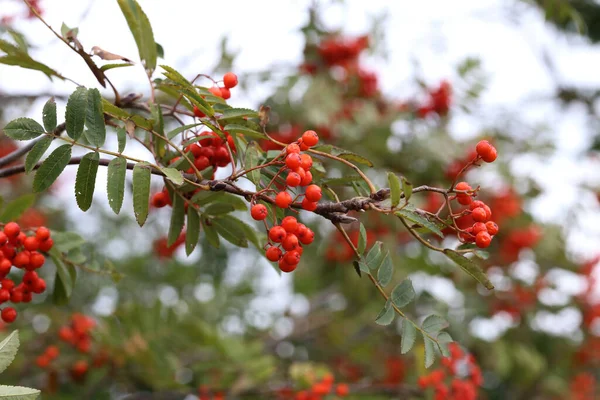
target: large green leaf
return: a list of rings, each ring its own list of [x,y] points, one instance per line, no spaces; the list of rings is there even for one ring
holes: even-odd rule
[[[156,67],[157,61],[157,47],[155,42],[151,25],[146,15],[136,0],[117,0],[122,12],[123,13],[137,45],[140,57],[147,71],[151,74]]]
[[[201,220],[202,224],[202,227],[205,234],[206,238],[210,245],[216,248],[220,248],[220,241],[219,236],[216,230],[213,225],[212,221],[207,221],[204,219]]]
[[[378,241],[372,247],[369,251],[364,259],[364,262],[367,266],[369,270],[375,270],[379,268],[384,259],[385,255],[382,250],[383,243]],[[369,271],[364,271],[367,272]]]
[[[423,336],[425,348],[425,367],[428,368],[433,365],[433,364],[435,360],[435,347],[436,343],[424,333]]]
[[[37,163],[50,146],[54,138],[51,136],[44,136],[38,140],[32,148],[27,154],[25,161],[25,171],[28,173],[32,171],[35,167]]]
[[[32,207],[36,197],[34,194],[26,194],[15,199],[6,205],[6,206],[0,215],[0,222],[4,223],[16,220],[29,208]]]
[[[39,123],[34,120],[30,118],[17,118],[7,124],[4,128],[4,133],[9,137],[15,140],[19,140],[20,141],[33,139],[41,135],[45,132],[43,127]]]
[[[400,308],[404,307],[412,302],[416,295],[412,283],[411,279],[405,279],[393,289],[391,295],[391,300],[396,306]]]
[[[6,53],[6,55],[0,57],[0,63],[3,64],[17,66],[27,69],[40,71],[50,78],[57,77],[61,79],[65,79],[63,76],[46,65],[35,60],[23,49],[13,45],[5,40],[0,39],[0,50]]]
[[[77,204],[82,211],[86,211],[91,207],[95,187],[97,171],[99,164],[99,152],[91,152],[82,157],[82,158],[76,174],[75,189],[75,195]]]
[[[55,130],[57,126],[57,116],[56,103],[54,97],[51,97],[45,104],[42,112],[43,120],[44,127],[47,132],[51,132]]]
[[[441,352],[444,357],[449,357],[451,356],[449,348],[449,344],[453,342],[453,340],[451,336],[446,332],[442,332],[437,336],[438,346]]]
[[[50,253],[51,258],[56,267],[56,274],[55,285],[53,295],[53,301],[58,305],[63,305],[68,303],[72,293],[76,278],[76,272],[73,266],[65,263],[62,261],[61,256],[57,248],[53,248]]]
[[[184,179],[182,173],[178,170],[174,168],[165,167],[161,167],[161,171],[164,173],[166,178],[176,185],[180,186],[184,183]]]
[[[226,109],[222,112],[222,116],[218,119],[222,120],[246,117],[249,118],[258,118],[258,114],[255,110],[240,108],[230,108]]]
[[[378,271],[377,278],[380,285],[384,288],[390,282],[393,274],[393,266],[391,258],[387,251],[383,259],[380,267]]]
[[[65,144],[55,149],[47,158],[46,158],[37,171],[34,177],[33,184],[33,190],[36,192],[40,192],[49,188],[60,175],[64,169],[68,164],[71,157],[71,145]]]
[[[401,351],[402,354],[405,354],[410,351],[414,344],[416,339],[416,335],[417,331],[415,327],[412,322],[405,319],[402,323]]]
[[[390,188],[391,206],[395,207],[399,204],[400,200],[401,192],[401,184],[399,179],[394,172],[388,172],[387,176],[388,178],[388,183]]]
[[[86,124],[87,130],[85,133],[87,139],[93,146],[100,147],[104,144],[106,136],[106,130],[102,102],[102,98],[98,89],[88,89],[87,99]]]
[[[444,253],[468,274],[472,276],[476,280],[486,287],[486,289],[491,290],[495,288],[483,270],[476,264],[471,260],[456,252],[450,249],[445,249]]]
[[[66,130],[68,136],[75,140],[78,140],[83,132],[84,127],[86,120],[86,115],[88,95],[86,87],[78,87],[69,97],[66,108],[65,118]]]
[[[67,253],[72,250],[80,247],[85,244],[85,240],[78,234],[74,232],[53,232],[52,236],[54,243],[54,247],[60,252]]]
[[[194,206],[188,205],[187,217],[186,240],[185,244],[186,252],[188,256],[192,253],[196,246],[199,239],[200,224],[200,220],[199,215],[197,211]]]
[[[107,192],[109,204],[112,210],[117,214],[120,212],[122,205],[124,196],[127,165],[126,159],[118,156],[109,162],[107,174]]]
[[[240,225],[240,221],[232,217],[226,216],[220,218],[216,218],[212,220],[212,224],[218,234],[226,240],[235,245],[241,247],[247,247],[248,243],[246,235],[244,235],[244,228]]]
[[[228,124],[222,129],[232,134],[243,134],[246,138],[256,140],[267,139],[267,137],[264,133],[256,131],[252,129],[242,125],[236,124]]]
[[[425,318],[422,324],[422,329],[427,332],[431,334],[436,333],[449,326],[447,321],[443,318],[439,316],[435,315],[430,315]]]
[[[444,236],[440,229],[436,224],[414,210],[412,210],[407,207],[402,209],[395,212],[395,215],[408,220],[421,226],[440,237],[443,238]]]
[[[41,392],[39,390],[31,388],[18,386],[14,386],[0,385],[0,400],[34,400],[38,398]]]
[[[153,131],[157,134],[153,134],[152,139],[154,143],[154,152],[159,158],[163,158],[165,156],[167,149],[167,143],[164,137],[164,119],[162,111],[160,104],[151,104],[151,111],[154,122],[153,127]]]
[[[127,134],[125,129],[121,127],[116,128],[116,129],[118,144],[118,151],[120,155],[124,150],[126,145],[127,138]]]
[[[185,216],[184,201],[182,197],[174,193],[172,204],[172,212],[168,234],[167,239],[167,245],[170,246],[174,244],[177,240],[183,228],[185,220]]]
[[[383,309],[382,309],[377,317],[376,316],[375,322],[380,325],[384,325],[385,326],[391,324],[391,323],[394,319],[395,315],[395,311],[388,300],[385,305]]]
[[[360,222],[359,235],[358,244],[357,249],[359,254],[362,256],[366,248],[367,244],[367,233],[365,228],[363,224],[361,223]]]
[[[136,220],[140,226],[143,226],[147,218],[149,209],[150,186],[151,180],[151,170],[147,163],[137,163],[133,169],[133,202],[134,212]]]
[[[251,142],[247,147],[246,151],[245,160],[245,169],[247,170],[257,166],[260,160],[261,152],[256,142]],[[245,175],[251,182],[258,186],[259,185],[261,176],[260,169],[255,169],[249,172]]]
[[[0,342],[0,373],[6,370],[6,369],[13,361],[17,353],[20,344],[19,339],[18,330],[13,330],[5,339]]]

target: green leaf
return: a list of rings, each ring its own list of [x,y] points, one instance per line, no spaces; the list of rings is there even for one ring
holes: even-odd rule
[[[69,137],[75,140],[78,140],[83,132],[84,126],[86,121],[87,105],[88,98],[87,89],[84,87],[80,86],[70,95],[67,104],[65,117],[66,131]]]
[[[127,134],[124,128],[120,127],[119,126],[116,130],[118,142],[118,153],[121,154],[124,150],[126,146],[127,136]]]
[[[188,256],[192,253],[196,246],[199,240],[200,222],[199,214],[195,208],[191,206],[188,206],[187,217],[186,240],[185,244],[186,252]]]
[[[40,394],[40,390],[24,387],[18,386],[14,386],[0,385],[0,399],[13,400],[33,400],[37,399]]]
[[[363,178],[358,175],[348,175],[343,177],[335,178],[325,178],[320,180],[321,185],[334,186],[347,186],[353,182],[359,182],[363,180]]]
[[[166,71],[162,73],[170,80],[178,84],[184,88],[193,89],[193,85],[181,74],[173,68],[166,65],[159,65]]]
[[[87,139],[93,146],[100,147],[104,144],[106,136],[106,130],[101,96],[99,90],[94,88],[88,90],[87,101],[86,125],[87,129],[85,133]]]
[[[377,278],[380,285],[384,288],[390,282],[393,274],[393,267],[391,257],[387,251],[381,263],[380,269],[379,267]]]
[[[4,223],[16,220],[29,208],[32,207],[36,197],[34,194],[26,194],[15,199],[7,204],[0,216],[0,222]]]
[[[378,240],[372,247],[365,257],[364,262],[370,270],[374,270],[378,268],[381,264],[383,260],[384,256],[382,249],[383,243]],[[364,272],[369,272],[368,270]]]
[[[151,25],[146,15],[136,0],[117,0],[122,12],[123,13],[137,45],[140,58],[149,74],[156,68],[157,60],[157,47],[155,42]]]
[[[52,236],[54,243],[54,247],[60,252],[67,253],[72,250],[80,247],[84,245],[85,241],[81,236],[74,232],[52,232]]]
[[[372,167],[374,166],[372,162],[366,158],[360,155],[353,153],[349,152],[346,152],[339,154],[338,157],[348,161],[352,161],[353,162],[358,163]]]
[[[430,315],[425,318],[422,324],[422,329],[427,332],[431,334],[436,333],[449,326],[448,322],[443,318],[439,316],[435,315]]]
[[[214,202],[231,204],[235,210],[242,211],[247,211],[248,207],[246,202],[238,196],[233,195],[228,193],[222,192],[200,191],[192,197],[191,202],[198,205],[204,206]]]
[[[416,295],[413,287],[411,279],[405,279],[394,288],[391,294],[391,300],[398,308],[402,308],[411,303],[414,299]]]
[[[384,307],[376,318],[375,321],[377,324],[386,326],[390,324],[394,319],[395,315],[395,311],[391,305],[392,304],[388,301],[387,301]]]
[[[63,21],[63,23],[61,27],[61,36],[62,34],[63,38],[67,38],[69,36],[73,37],[77,37],[79,30],[78,28],[69,28]]]
[[[202,224],[202,227],[205,234],[206,238],[210,245],[216,248],[220,248],[220,240],[218,235],[217,232],[213,226],[212,221],[211,223],[207,223],[204,219],[201,220]]]
[[[38,123],[34,120],[30,118],[17,118],[7,124],[4,128],[4,133],[9,137],[15,140],[19,140],[20,141],[33,139],[41,135],[45,132],[43,127]]]
[[[425,217],[415,211],[405,208],[404,208],[393,213],[397,216],[408,220],[425,228],[443,239],[444,236],[439,227],[434,223]]]
[[[125,187],[125,182],[127,166],[126,158],[118,157],[113,159],[109,163],[107,173],[107,194],[110,207],[117,214],[119,214],[123,202]]]
[[[182,197],[174,194],[172,204],[172,212],[168,234],[167,239],[167,246],[173,245],[177,240],[183,228],[185,220],[185,212],[184,201]]]
[[[50,256],[56,267],[56,274],[55,285],[53,295],[53,299],[56,304],[61,305],[67,304],[71,296],[76,278],[76,272],[73,266],[64,263],[61,258],[58,248],[53,248],[50,253]]]
[[[0,342],[0,373],[6,370],[6,369],[13,361],[17,353],[20,344],[19,339],[18,330],[13,330],[5,339]]]
[[[203,211],[207,214],[213,216],[226,214],[234,211],[235,209],[233,205],[232,204],[222,203],[215,203],[210,205]]]
[[[196,90],[192,88],[185,88],[181,90],[184,95],[192,104],[197,106],[203,113],[210,117],[214,116],[214,110],[210,104],[196,92]],[[205,125],[209,127],[214,130],[210,125],[205,120]]]
[[[143,162],[135,165],[133,169],[133,204],[136,220],[140,226],[143,226],[147,218],[149,209],[150,186],[151,180],[151,170],[147,163]]]
[[[135,64],[129,63],[113,63],[111,64],[106,64],[101,66],[100,69],[100,70],[104,72],[111,69],[119,68],[124,67],[128,67],[133,65]]]
[[[220,236],[231,243],[237,246],[246,248],[248,246],[248,242],[246,237],[242,233],[243,228],[239,225],[239,220],[226,216],[221,218],[216,218],[212,220],[212,225]]]
[[[192,124],[184,125],[172,130],[173,131],[168,132],[166,136],[170,139],[172,139],[178,135],[180,133],[195,127],[204,124],[200,122],[201,123],[196,123]]]
[[[51,132],[55,130],[57,126],[57,116],[56,103],[54,97],[51,97],[45,104],[42,112],[43,120],[44,127],[47,132]]]
[[[10,51],[11,54],[8,54],[0,57],[0,64],[3,64],[17,66],[27,69],[35,70],[43,72],[48,78],[55,77],[64,80],[65,78],[57,72],[48,66],[33,59],[28,54],[17,47],[13,46],[13,50],[16,49],[16,52]],[[0,50],[5,50],[7,42],[0,40]]]
[[[256,142],[252,142],[247,145],[245,160],[245,168],[246,170],[257,166],[259,163],[261,152]],[[261,176],[260,169],[256,169],[247,173],[246,176],[251,182],[258,186],[260,183],[260,178]]]
[[[494,287],[483,270],[476,264],[471,260],[454,251],[450,249],[445,249],[444,252],[449,258],[457,264],[468,274],[483,285],[486,289],[490,290],[494,289]]]
[[[226,131],[233,135],[234,134],[243,134],[246,138],[256,140],[267,139],[267,137],[264,133],[253,130],[245,126],[237,124],[227,124],[223,129],[223,131]]]
[[[391,204],[392,208],[396,207],[400,201],[401,191],[401,187],[400,181],[396,175],[392,172],[388,172],[387,176],[390,189]]]
[[[171,181],[173,183],[178,186],[182,185],[184,183],[184,179],[183,176],[180,171],[174,168],[162,167],[159,169],[164,173],[165,177]]]
[[[425,368],[428,368],[433,365],[433,364],[435,360],[435,342],[425,334],[423,334],[424,343],[425,347]]]
[[[82,211],[86,211],[90,208],[93,198],[96,178],[99,162],[99,152],[91,152],[82,157],[82,158],[79,166],[77,172],[75,184],[75,195],[77,204]]]
[[[442,332],[437,336],[438,346],[440,350],[440,351],[444,357],[449,357],[451,356],[448,345],[453,342],[453,340],[451,336],[446,332]]]
[[[47,158],[46,158],[37,171],[34,177],[33,184],[33,188],[34,192],[40,192],[49,188],[63,171],[68,164],[71,157],[71,144],[65,144],[55,149]]]
[[[153,131],[159,135],[153,134],[152,140],[154,141],[154,150],[156,155],[160,158],[164,157],[166,153],[167,149],[167,143],[165,139],[163,139],[164,135],[164,119],[160,105],[161,104],[151,104],[151,110],[154,121],[153,127]]]
[[[404,177],[402,177],[402,190],[404,194],[405,198],[405,202],[408,203],[409,199],[411,198],[412,194],[413,185]]]
[[[402,325],[401,349],[401,354],[405,354],[410,351],[414,344],[415,343],[417,330],[411,321],[404,319]]]
[[[29,152],[26,157],[25,164],[25,169],[26,173],[30,173],[35,167],[38,162],[46,151],[50,146],[54,138],[50,136],[44,136],[37,141],[33,147]]]
[[[367,244],[367,233],[365,228],[363,224],[361,222],[360,224],[359,232],[358,247],[358,252],[361,256],[363,254],[366,248]]]
[[[103,98],[102,101],[103,112],[115,118],[122,120],[126,120],[132,116],[127,112],[111,103],[107,100]]]
[[[253,110],[249,109],[239,108],[230,108],[223,111],[222,116],[218,118],[221,120],[236,118],[241,118],[245,117],[252,118],[257,118],[259,117],[257,112]]]

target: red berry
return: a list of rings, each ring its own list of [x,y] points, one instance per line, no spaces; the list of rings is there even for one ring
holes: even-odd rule
[[[223,83],[226,88],[230,89],[234,87],[238,84],[238,80],[237,75],[231,72],[227,72],[224,76],[223,79]]]
[[[252,218],[259,221],[262,220],[266,219],[268,215],[268,211],[265,205],[261,204],[255,204],[251,209],[251,214]]]
[[[7,235],[2,231],[0,231],[0,246],[1,246],[7,243],[8,239]]]
[[[479,200],[474,200],[469,206],[470,210],[474,210],[475,208],[482,207],[482,209],[485,205],[485,203]]]
[[[74,332],[70,327],[64,326],[59,329],[58,334],[59,338],[64,341],[68,343],[73,343],[75,336]]]
[[[479,208],[475,208],[472,212],[471,215],[474,221],[479,222],[486,222],[487,220],[487,216],[486,211],[481,207],[477,207]]]
[[[336,387],[335,391],[337,396],[343,397],[348,395],[349,393],[349,388],[347,384],[338,384]]]
[[[10,301],[14,303],[19,303],[23,301],[23,292],[20,290],[13,289],[11,293],[11,296]]]
[[[300,149],[303,151],[309,150],[309,146],[308,146],[304,143],[302,139],[301,138],[298,142]]]
[[[1,310],[1,317],[4,322],[6,323],[10,323],[14,322],[17,316],[17,313],[15,309],[11,307],[7,307]]]
[[[286,156],[285,163],[287,167],[293,170],[301,166],[301,155],[296,153],[291,153]]]
[[[301,204],[302,204],[302,208],[307,211],[314,211],[316,210],[318,206],[318,202],[312,202],[310,201],[306,198],[304,198]]]
[[[47,347],[45,351],[45,355],[51,359],[54,359],[58,357],[60,353],[60,351],[58,347],[54,345],[51,345]]]
[[[495,235],[498,233],[499,229],[498,225],[494,222],[493,221],[489,221],[485,223],[487,230],[490,235]]]
[[[22,302],[24,303],[28,303],[32,301],[33,296],[31,292],[23,292],[22,297]]]
[[[308,228],[306,228],[306,230],[302,232],[297,234],[299,241],[303,244],[307,245],[313,242],[314,240],[314,232]]]
[[[39,227],[36,231],[36,237],[41,241],[48,240],[46,239],[50,238],[50,231],[48,228],[41,226],[43,227]]]
[[[43,252],[48,252],[53,246],[53,242],[52,238],[48,238],[40,243],[39,250]]]
[[[472,231],[475,235],[482,231],[488,232],[487,231],[487,229],[486,224],[485,224],[481,222],[476,222],[472,227]]]
[[[45,355],[41,355],[36,358],[36,365],[40,368],[47,368],[51,361],[49,357]]]
[[[457,193],[457,200],[459,204],[463,205],[467,205],[471,204],[472,200],[472,198],[470,195],[466,194],[459,193],[458,195]]]
[[[320,200],[322,196],[322,192],[320,187],[316,185],[312,184],[313,185],[309,185],[306,189],[305,196],[308,201],[315,202],[319,201]]]
[[[3,288],[4,289],[0,289],[0,304],[3,303],[4,303],[10,300],[10,292],[7,290]]]
[[[310,171],[306,171],[305,174],[305,175],[302,179],[300,186],[308,186],[312,181],[312,175]]]
[[[481,207],[485,210],[486,214],[486,220],[490,220],[492,215],[492,213],[490,207],[487,205],[485,204]]]
[[[285,255],[284,258],[280,259],[278,264],[281,271],[284,272],[288,273],[294,271],[296,268],[298,264],[289,264],[286,262],[285,261]]]
[[[71,368],[70,371],[71,375],[74,380],[79,380],[83,378],[86,374],[88,370],[88,362],[84,360],[80,360],[76,362],[75,362]]]
[[[301,160],[301,164],[300,166],[306,171],[307,171],[312,167],[313,161],[311,156],[307,154],[301,154],[300,156]]]
[[[22,282],[30,289],[39,278],[37,273],[33,271],[28,271],[23,275]]]
[[[12,262],[8,259],[5,258],[0,261],[0,276],[7,276],[10,271],[12,267]]]
[[[0,283],[1,283],[2,290],[3,289],[7,289],[5,290],[11,291],[14,289],[15,285],[14,281],[10,279],[2,279]]]
[[[316,132],[312,130],[308,130],[303,133],[302,137],[302,141],[306,146],[310,147],[315,146],[318,142],[319,138]]]
[[[221,87],[223,88],[220,88],[221,93],[221,97],[226,100],[230,98],[231,97],[231,93],[229,89],[225,87]]]
[[[275,198],[275,203],[278,207],[283,208],[288,208],[292,202],[293,200],[291,196],[288,192],[284,191],[278,193]]]
[[[490,163],[496,160],[497,156],[497,149],[486,140],[481,140],[483,141],[478,142],[476,146],[476,150],[478,155],[486,162]]]
[[[278,248],[273,246],[266,250],[266,257],[269,261],[276,262],[280,259],[282,255],[282,251]]]
[[[289,154],[287,155],[294,153],[299,154],[301,150],[300,149],[299,145],[295,143],[290,143],[292,144],[287,145],[286,150],[286,154]]]
[[[204,118],[206,116],[195,104],[193,107],[193,113],[196,117],[200,118]]]
[[[292,265],[296,265],[300,262],[301,256],[299,252],[295,251],[289,251],[284,255],[283,260],[284,260],[286,264]]]
[[[152,197],[152,206],[156,208],[160,208],[165,207],[168,203],[168,194],[162,191],[161,192],[155,193]]]
[[[194,166],[200,171],[202,171],[207,168],[211,165],[210,161],[206,156],[200,155],[194,161]]]
[[[23,251],[19,253],[18,253],[13,260],[13,265],[18,268],[23,268],[29,264],[30,260],[30,253],[27,251]]]
[[[466,182],[460,182],[455,185],[455,190],[462,191],[468,191],[472,190],[471,186]]]
[[[289,233],[294,233],[298,228],[298,222],[296,218],[292,216],[287,216],[283,218],[281,222],[281,226]]]
[[[295,187],[301,184],[301,177],[298,173],[294,172],[290,172],[286,178],[286,182],[287,186],[291,187]]]
[[[490,235],[487,231],[482,231],[477,234],[475,238],[475,242],[477,246],[481,248],[485,248],[489,246],[491,242],[492,239]]]
[[[214,96],[218,97],[222,97],[222,93],[220,88],[216,86],[214,86],[209,89],[209,90]]]
[[[29,265],[32,269],[36,269],[42,267],[45,262],[45,256],[40,253],[36,251],[34,251],[30,253],[30,260]]]
[[[15,238],[19,235],[20,231],[20,226],[15,222],[9,222],[5,225],[4,230],[4,232],[9,239],[11,238]]]
[[[32,291],[37,294],[43,293],[46,289],[46,283],[44,279],[40,278],[33,283],[32,287]]]
[[[287,234],[284,228],[278,225],[272,227],[269,231],[269,237],[271,241],[278,243],[283,241]]]
[[[299,241],[297,236],[294,234],[290,233],[286,235],[286,236],[281,243],[284,250],[288,251],[292,251],[296,249],[299,245]]]

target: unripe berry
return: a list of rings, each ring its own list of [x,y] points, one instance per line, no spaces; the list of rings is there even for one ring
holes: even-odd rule
[[[14,322],[17,316],[17,313],[15,309],[11,307],[7,307],[1,310],[1,317],[4,322],[6,323],[10,323]]]
[[[267,250],[265,254],[267,259],[270,261],[275,262],[279,261],[282,255],[282,251],[278,248],[273,246],[268,249]]]
[[[304,198],[301,204],[303,209],[307,211],[311,211],[311,212],[316,210],[318,206],[318,202],[312,202],[310,201],[306,198]]]
[[[299,241],[298,238],[295,234],[289,233],[288,233],[281,243],[284,250],[288,251],[292,251],[296,249],[299,245]]]
[[[312,184],[306,188],[305,196],[308,201],[315,202],[319,201],[320,200],[322,196],[322,192],[320,187],[316,185]]]
[[[483,161],[490,163],[494,161],[497,157],[497,149],[486,140],[482,140],[476,145],[476,149],[477,153]]]
[[[276,225],[278,226],[273,226],[269,231],[268,235],[270,240],[276,243],[279,243],[283,241],[287,234],[284,228],[280,226]]]
[[[266,219],[268,215],[268,211],[265,205],[261,204],[255,204],[251,209],[251,214],[252,218],[259,221],[262,220]]]
[[[286,262],[285,261],[285,255],[284,257],[280,259],[278,264],[281,271],[284,272],[288,273],[294,271],[296,268],[298,264],[289,264]]]
[[[287,186],[291,187],[295,187],[299,185],[300,185],[302,179],[300,175],[298,173],[294,172],[290,172],[286,178],[286,182]]]
[[[302,140],[305,145],[309,147],[315,146],[318,142],[319,138],[316,132],[312,130],[308,130],[304,132],[302,136]]]
[[[15,222],[8,222],[4,227],[4,232],[9,239],[11,238],[15,238],[19,235],[20,231],[20,226]]]
[[[471,214],[474,221],[479,222],[486,222],[487,220],[487,216],[486,212],[482,207],[478,207],[473,210]]]
[[[490,235],[487,231],[485,231],[480,232],[476,235],[475,240],[476,245],[480,248],[485,248],[489,246],[491,242],[492,239]]]
[[[294,233],[298,228],[298,222],[296,218],[292,216],[287,216],[283,218],[281,222],[281,226],[289,233]]]
[[[234,87],[238,84],[238,80],[237,75],[231,72],[227,72],[223,77],[223,84],[226,88],[230,89]]]
[[[275,203],[278,207],[283,208],[288,208],[293,201],[292,197],[291,196],[288,192],[284,191],[278,193],[275,198]]]
[[[287,167],[293,170],[301,166],[301,155],[296,153],[291,153],[286,156],[285,163]]]
[[[499,229],[498,225],[494,222],[493,221],[489,221],[485,223],[487,230],[490,235],[495,235],[498,233]]]
[[[297,251],[289,251],[283,256],[283,260],[284,260],[286,264],[292,265],[296,265],[300,262],[301,256]]]
[[[300,165],[305,171],[309,171],[312,166],[313,162],[312,158],[310,155],[306,154],[301,154],[300,156],[301,160],[301,164]]]

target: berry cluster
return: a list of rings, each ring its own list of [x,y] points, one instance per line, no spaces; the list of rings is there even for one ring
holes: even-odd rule
[[[230,89],[238,85],[238,79],[236,75],[231,72],[227,72],[224,76],[222,81],[223,85],[221,86],[216,85],[211,87],[209,90],[214,96],[222,98],[226,100],[230,98],[231,94]],[[207,117],[198,107],[194,105],[193,110],[194,115],[199,118]]]
[[[306,187],[301,205],[304,210],[315,211],[322,196],[322,192],[319,186],[312,184],[312,174],[310,170],[313,163],[311,155],[302,152],[317,144],[319,139],[315,131],[309,130],[304,132],[300,139],[288,145],[282,152],[285,157],[284,165],[280,169],[277,176],[287,172],[285,183],[275,197],[273,201],[277,207],[284,209],[290,208],[294,200],[288,189],[293,190],[298,187]],[[282,220],[280,225],[275,225],[268,230],[269,246],[266,250],[266,257],[271,261],[279,263],[280,269],[284,272],[290,272],[295,270],[300,260],[303,249],[302,245],[307,245],[313,242],[315,233],[303,224],[299,223],[294,216],[287,216]],[[262,204],[254,204],[251,209],[252,218],[258,221],[265,221],[268,216],[268,208]],[[272,190],[268,187],[260,192]],[[297,194],[295,198],[302,196],[302,194]]]
[[[591,373],[587,372],[581,372],[573,377],[570,383],[570,399],[575,400],[592,400],[597,398],[596,395],[597,393],[596,388],[597,384],[595,376]]]
[[[348,385],[344,383],[335,384],[335,377],[331,374],[327,373],[323,378],[312,383],[310,389],[302,390],[295,392],[292,389],[286,388],[278,390],[278,398],[282,400],[320,400],[324,398],[329,398],[328,395],[336,395],[338,398],[347,396],[349,394],[350,390]]]
[[[449,346],[451,356],[447,358],[442,358],[442,363],[443,367],[432,371],[427,375],[419,377],[418,384],[422,389],[433,388],[435,392],[434,400],[473,400],[477,399],[477,388],[482,385],[483,379],[480,367],[476,363],[475,359],[471,354],[465,355],[457,343],[451,343]],[[450,380],[449,385],[446,383],[448,377]]]
[[[441,116],[445,116],[450,109],[451,101],[452,88],[449,82],[444,80],[442,81],[437,89],[433,89],[428,92],[428,98],[424,104],[417,109],[417,117],[424,118],[433,113],[435,113]]]
[[[70,345],[82,353],[89,353],[92,344],[91,340],[92,338],[90,334],[91,330],[96,326],[95,320],[88,316],[76,313],[72,315],[70,324],[61,327],[58,332],[58,335],[61,340]]]
[[[10,301],[14,303],[29,303],[35,294],[43,293],[46,289],[46,283],[35,271],[43,266],[45,262],[45,257],[41,252],[48,252],[53,246],[53,241],[47,228],[42,226],[28,236],[16,222],[5,223],[3,230],[0,234],[0,304]],[[18,317],[15,309],[11,307],[4,307],[0,314],[3,321],[7,323],[11,323]],[[13,266],[19,269],[25,270],[20,284],[16,285],[14,280],[7,278]]]

